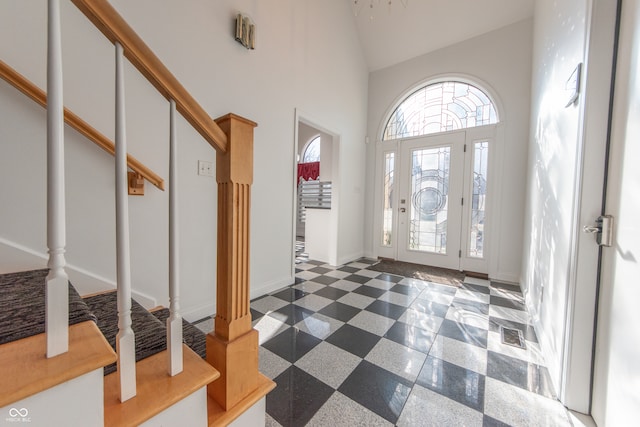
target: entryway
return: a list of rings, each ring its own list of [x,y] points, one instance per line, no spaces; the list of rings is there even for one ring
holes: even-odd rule
[[[381,171],[384,177],[382,191],[383,206],[382,237],[382,256],[408,262],[484,274],[488,273],[487,251],[488,233],[488,200],[490,196],[489,175],[490,148],[495,135],[495,126],[491,125],[476,128],[405,139],[386,145],[393,150],[382,152]]]

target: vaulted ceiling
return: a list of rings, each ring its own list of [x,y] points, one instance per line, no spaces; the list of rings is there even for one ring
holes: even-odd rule
[[[375,71],[491,31],[531,17],[533,13],[534,0],[392,0],[389,6],[389,0],[358,0],[357,5],[354,0],[343,0],[352,3],[354,12],[358,10],[357,16],[353,16],[370,71]]]

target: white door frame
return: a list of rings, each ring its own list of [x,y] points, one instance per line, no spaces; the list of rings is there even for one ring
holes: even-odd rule
[[[582,413],[590,412],[596,295],[599,260],[599,249],[593,235],[585,234],[581,229],[586,225],[593,225],[596,218],[602,214],[602,201],[605,166],[607,133],[609,118],[609,102],[611,83],[617,0],[590,1],[587,25],[587,39],[583,72],[583,93],[578,101],[580,106],[580,138],[583,142],[578,156],[572,237],[571,268],[567,295],[563,353],[560,382],[559,399],[567,407]]]
[[[383,258],[400,259],[400,253],[398,234],[399,229],[398,218],[399,200],[394,200],[392,223],[393,237],[389,246],[382,245],[383,210],[382,190],[384,185],[384,173],[383,166],[385,155],[393,152],[395,157],[394,180],[394,185],[397,189],[401,184],[403,169],[401,165],[401,154],[403,145],[424,138],[446,138],[450,134],[458,132],[464,134],[464,142],[467,146],[467,152],[464,161],[464,176],[460,176],[463,180],[463,191],[464,197],[467,202],[471,200],[470,196],[472,189],[469,184],[473,155],[472,151],[474,142],[486,140],[490,143],[489,151],[488,186],[488,202],[486,208],[486,237],[484,243],[484,259],[474,259],[467,256],[468,246],[467,232],[470,226],[471,217],[469,209],[463,209],[462,227],[459,248],[463,255],[459,265],[462,270],[479,272],[489,274],[496,262],[492,261],[493,242],[497,241],[495,234],[499,229],[493,229],[493,224],[498,222],[499,211],[493,208],[499,203],[501,185],[497,182],[499,167],[502,158],[501,123],[490,125],[480,126],[449,132],[443,132],[425,135],[414,138],[408,138],[390,141],[378,141],[376,145],[375,161],[374,220],[373,240],[374,244],[374,256]],[[397,193],[395,199],[399,199]]]

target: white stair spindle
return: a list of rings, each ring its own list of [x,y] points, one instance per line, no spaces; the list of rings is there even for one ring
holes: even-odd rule
[[[50,358],[68,351],[68,277],[64,268],[66,264],[64,255],[66,242],[65,211],[64,148],[63,89],[60,14],[59,0],[48,0],[48,39],[47,84],[48,95],[47,102],[47,242],[49,257],[48,261],[49,273],[46,279],[45,325],[46,339],[46,356]]]
[[[182,318],[180,313],[179,292],[179,263],[178,259],[179,245],[178,225],[177,160],[176,104],[175,100],[170,100],[170,154],[169,177],[169,282],[170,316],[167,320],[168,372],[171,377],[183,371],[183,364],[182,341],[183,341]]]
[[[135,337],[132,329],[131,310],[131,291],[129,233],[128,201],[126,128],[125,121],[124,72],[124,63],[123,49],[120,43],[116,42],[116,136],[115,140],[116,178],[116,234],[117,256],[117,286],[118,324],[119,330],[116,338],[117,366],[120,384],[120,401],[123,402],[135,396],[136,392]]]

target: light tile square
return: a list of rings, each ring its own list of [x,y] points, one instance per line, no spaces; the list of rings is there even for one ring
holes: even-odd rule
[[[358,357],[327,342],[323,341],[317,346],[301,358],[294,364],[333,388],[337,389],[342,383],[360,363],[361,359]]]
[[[341,279],[350,275],[350,273],[338,270],[333,270],[324,274],[327,276],[336,278]]]
[[[318,412],[314,416],[307,425],[307,427],[347,426],[360,427],[394,427],[391,423],[339,392],[335,392]]]
[[[380,336],[383,336],[395,322],[394,320],[377,314],[366,311],[362,311],[347,323],[351,325]]]
[[[430,331],[437,332],[444,319],[437,316],[431,315],[412,309],[408,309],[398,320],[409,325]]]
[[[490,306],[489,315],[491,316],[513,321],[524,324],[529,324],[531,320],[529,314],[525,311],[516,310],[504,307],[493,305]]]
[[[327,285],[321,285],[323,284],[307,281],[303,282],[293,286],[291,286],[295,289],[298,289],[304,291],[308,293],[313,293],[325,287]]]
[[[257,330],[259,334],[259,344],[261,345],[285,330],[290,326],[280,320],[273,318],[269,316],[263,316],[263,317],[253,322],[253,328]]]
[[[415,381],[419,373],[426,358],[425,354],[384,338],[383,337],[364,359],[366,360],[407,379],[412,382]]]
[[[318,311],[325,307],[333,302],[331,299],[322,297],[323,296],[315,295],[311,294],[299,299],[294,302],[295,305],[306,308],[313,311]]]
[[[422,292],[418,297],[419,299],[423,299],[427,301],[431,301],[436,302],[442,304],[449,305],[452,303],[455,294],[448,294],[440,292],[427,288],[422,291]]]
[[[259,348],[259,371],[272,380],[275,378],[292,365],[289,362],[270,351],[261,346]]]
[[[426,289],[428,286],[428,282],[421,280],[413,278],[408,278],[404,277],[399,283],[400,284],[411,286],[417,289],[422,290]]]
[[[378,289],[387,290],[391,289],[395,284],[396,283],[381,280],[377,279],[373,279],[368,282],[367,281],[367,286],[370,286]]]
[[[338,300],[338,302],[353,306],[358,308],[363,309],[370,305],[376,299],[360,294],[352,293],[345,295]]]
[[[374,278],[380,275],[380,272],[372,270],[364,269],[363,269],[355,273],[358,275],[367,277],[372,278]]]
[[[397,426],[404,427],[424,426],[425,427],[457,426],[480,427],[483,425],[483,414],[477,411],[439,394],[415,384],[397,423]]]
[[[429,352],[429,355],[481,374],[486,375],[487,361],[487,350],[474,345],[468,344],[461,341],[438,335],[435,340]]]
[[[487,377],[485,388],[485,414],[495,419],[515,427],[538,426],[571,426],[569,416],[565,407],[559,402],[492,378]]]
[[[489,304],[490,300],[490,294],[484,294],[470,290],[460,288],[462,289],[458,289],[455,295],[456,298],[461,298],[469,301],[482,303],[485,304]]]
[[[290,303],[279,298],[275,297],[269,295],[265,297],[255,300],[250,303],[251,308],[261,313],[266,314],[277,310]]]
[[[489,316],[474,312],[469,311],[461,307],[454,306],[450,306],[445,318],[453,321],[467,325],[487,330],[489,329]]]
[[[305,270],[306,271],[297,272],[295,276],[301,279],[306,280],[310,280],[320,276],[320,274]],[[315,268],[316,266],[312,267]]]
[[[416,296],[406,295],[390,291],[389,291],[379,297],[379,300],[388,302],[399,305],[405,307],[410,306],[412,302],[416,299]]]
[[[342,326],[345,323],[317,313],[308,317],[307,317],[299,322],[294,326],[300,330],[306,332],[318,338],[322,339],[326,338]]]
[[[359,283],[351,282],[353,281],[343,280],[338,280],[338,281],[331,284],[328,286],[335,288],[343,290],[350,292],[357,288],[361,286]],[[346,275],[350,275],[350,273],[346,273]],[[344,273],[346,272],[342,272],[340,273]]]
[[[350,267],[361,269],[365,269],[370,266],[369,265],[369,264],[357,262],[353,262],[348,264],[346,264]]]

